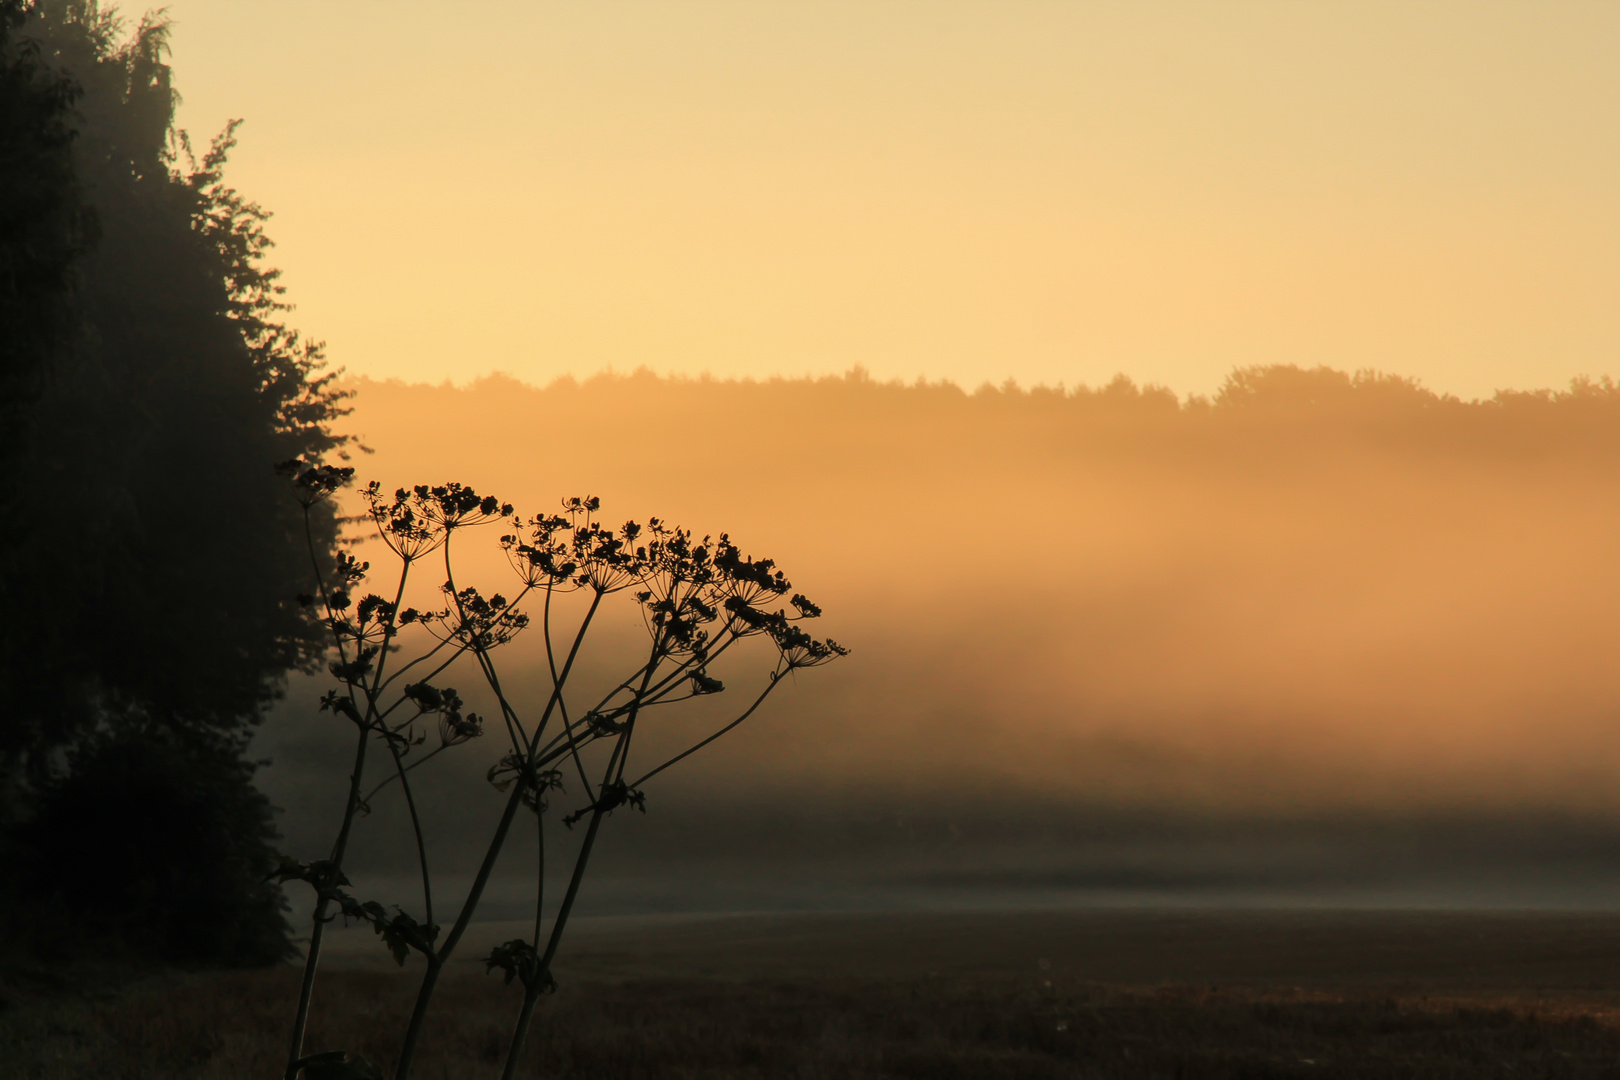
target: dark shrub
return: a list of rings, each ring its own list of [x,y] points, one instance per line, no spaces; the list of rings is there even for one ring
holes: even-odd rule
[[[248,967],[272,964],[292,955],[280,888],[265,881],[275,864],[273,807],[251,783],[255,766],[240,759],[239,747],[226,740],[141,723],[95,738],[72,755],[68,772],[42,792],[35,816],[18,831],[32,909],[53,911],[51,945],[56,948],[109,950],[132,957],[175,963]]]

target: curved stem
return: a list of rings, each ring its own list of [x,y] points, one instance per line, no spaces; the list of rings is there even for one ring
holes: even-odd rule
[[[543,637],[550,676],[554,687],[558,685],[558,675],[550,630],[551,602],[554,589],[552,583],[548,581],[543,612]],[[559,708],[563,735],[568,737],[568,746],[574,763],[579,774],[583,790],[589,791],[589,781],[577,748],[577,741],[572,737],[573,722],[569,717],[565,701],[559,697]],[[538,947],[539,930],[539,918],[537,913],[535,946]]]
[[[435,668],[426,674],[420,682],[427,682],[435,678],[451,666],[466,651],[463,647],[459,649]],[[385,720],[399,707],[412,699],[403,694],[377,716],[379,720]],[[409,723],[408,719],[401,724]],[[402,672],[396,672],[396,676]]]
[[[757,709],[780,682],[780,673],[774,673],[771,681],[745,712],[718,731],[640,777],[629,786],[637,787],[654,776],[713,742],[743,722]]]
[[[600,701],[595,708],[586,714],[595,713],[610,720],[619,715],[627,714],[634,709],[667,703],[665,699],[683,672],[695,664],[695,658],[689,657],[647,690],[641,697],[635,697],[605,714],[599,712],[606,701],[622,690],[630,690],[633,678],[622,683]],[[551,740],[540,752],[545,755],[552,755],[557,747],[569,739],[569,749],[575,736],[576,720]],[[637,669],[637,675],[643,674],[645,668]]]
[[[379,689],[382,683],[389,652],[387,644],[392,637],[392,632],[410,571],[411,564],[408,559],[402,565],[392,609],[383,631],[383,642],[378,652],[376,667],[370,687],[366,690],[368,701],[368,711],[375,713]]]
[[[502,1080],[512,1080],[525,1039],[539,990],[548,974],[574,903],[605,811],[599,803],[592,815],[572,872],[571,877],[544,953],[537,963],[532,983],[525,986],[525,999],[510,1043]],[[603,782],[604,788],[617,767],[622,767],[620,760],[624,743],[621,737],[609,759]],[[539,923],[537,914],[537,947]]]
[[[317,971],[330,896],[322,889],[315,908],[311,938],[301,985],[299,1002],[296,1010],[285,1080],[295,1080],[299,1068],[297,1062],[301,1059],[315,976]],[[362,726],[359,734],[350,784],[349,799],[331,861],[332,873],[336,874],[345,851],[357,807],[359,791],[370,732]]]
[[[316,973],[318,966],[329,898],[319,894],[314,912],[311,936],[301,983],[299,1001],[296,1009],[286,1072],[286,1080],[294,1080],[298,1071],[297,1061],[301,1058]],[[368,733],[362,725],[359,734],[354,764],[351,774],[349,800],[334,851],[339,857],[346,844],[356,805],[363,769]],[[336,613],[331,604],[331,599],[315,548],[309,505],[303,505],[304,534],[312,571],[322,603],[328,617],[327,624],[330,629]],[[341,636],[333,632],[340,662],[348,663]]]
[[[518,716],[502,692],[492,663],[487,656],[487,650],[479,645],[475,636],[469,635],[467,648],[472,651],[483,675],[495,694],[514,746],[514,753],[521,752],[520,737],[523,743],[527,743],[527,735]],[[463,628],[467,625],[466,611],[456,588],[448,533],[443,548],[443,553],[448,591],[456,608],[458,617]],[[533,587],[527,584],[506,610],[512,610]]]
[[[515,1077],[520,1056],[540,994],[540,990],[537,984],[535,987],[526,986],[518,1019],[514,1029],[502,1075],[502,1080],[511,1080]]]
[[[507,803],[467,897],[450,932],[435,955],[431,957],[414,1005],[395,1074],[396,1080],[407,1080],[430,1001],[435,990],[442,964],[450,957],[466,930],[481,901],[482,894],[505,842],[526,786],[521,778],[512,787]],[[560,697],[601,601],[600,593],[594,599],[579,627],[560,676],[562,682],[555,686],[529,748],[532,766],[533,744]]]
[[[537,849],[536,893],[533,946],[537,949],[541,932],[545,881],[546,852],[545,848],[543,811],[546,803],[541,799],[538,804],[541,809],[536,811]]]
[[[524,995],[502,1073],[502,1080],[513,1079],[536,1005],[544,987],[543,968],[538,966],[524,982]],[[536,812],[537,836],[537,882],[532,947],[538,952],[543,920],[543,907],[545,875],[544,815]]]
[[[652,684],[640,700],[642,706],[664,703],[665,696],[670,692],[673,685],[699,664],[696,656],[690,656],[681,661],[656,683]],[[721,645],[703,658],[703,666],[711,663],[736,643],[748,636],[735,631],[735,618],[729,620],[719,633],[726,638]],[[622,682],[600,700],[595,707],[586,714],[593,712],[599,713],[605,704],[621,691],[630,691],[635,679],[641,675],[644,669],[638,669],[632,676]],[[572,732],[564,731],[546,745],[544,752],[548,753],[564,739],[570,736]],[[609,718],[616,714],[631,709],[631,702],[627,702],[608,713]]]
[[[384,742],[389,747],[404,794],[415,839],[424,896],[425,920],[428,927],[434,926],[433,904],[430,872],[421,821],[398,747],[393,740],[389,739]]]
[[[403,771],[408,774],[449,747],[444,744],[414,761],[409,766],[404,766]],[[400,777],[396,774],[386,777],[361,800],[365,805],[369,806],[373,798],[389,784]]]
[[[439,639],[437,644],[431,649],[419,656],[409,661],[386,679],[381,682],[379,689],[387,689],[393,682],[407,673],[411,668],[432,658],[438,651],[451,643],[449,639]],[[458,658],[463,648],[459,647],[450,659],[423,678],[432,679],[438,672],[442,671]]]

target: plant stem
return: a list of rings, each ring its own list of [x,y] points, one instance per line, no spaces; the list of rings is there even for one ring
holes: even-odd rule
[[[605,811],[599,806],[593,812],[561,906],[555,920],[545,953],[537,963],[532,985],[526,984],[524,1000],[511,1042],[501,1080],[510,1080],[514,1075],[542,980],[549,972],[582,880],[600,823]],[[604,786],[617,764],[623,744],[621,737],[610,758],[604,780]],[[537,916],[537,947],[539,921]]]
[[[306,1029],[330,896],[323,890],[317,901],[291,1042],[285,1080],[296,1080]],[[359,801],[359,793],[370,731],[362,726],[359,733],[347,805],[331,860],[331,874],[337,874],[344,854]]]
[[[593,812],[575,864],[574,870],[558,913],[553,923],[552,932],[548,940],[546,950],[539,963],[539,971],[547,972],[558,949],[562,935],[578,892],[600,823],[605,811],[599,806]],[[609,775],[618,757],[618,746],[609,765]]]
[[[409,765],[404,766],[403,771],[409,773],[449,748],[448,745],[441,745],[414,761]],[[368,807],[377,795],[394,780],[399,777],[396,775],[390,775],[380,782],[364,797],[363,801]]]
[[[545,952],[538,962],[533,982],[535,988],[540,987],[542,978],[548,974],[576,899],[601,821],[606,812],[604,802],[607,786],[617,772],[621,775],[628,752],[629,736],[636,717],[634,702],[626,728],[616,742],[604,772],[601,788],[566,891],[552,928]],[[502,1080],[512,1080],[534,1006],[529,999],[538,990],[526,986],[525,1000],[507,1057]],[[656,660],[662,644],[662,637],[654,637],[652,652],[654,659],[646,666],[638,696],[645,694],[657,666]],[[539,914],[537,909],[536,942],[538,946]]]
[[[515,1076],[520,1055],[540,993],[538,975],[534,986],[525,986],[525,992],[517,1023],[514,1029],[502,1075],[502,1080],[511,1080]]]
[[[757,709],[780,682],[780,673],[773,673],[773,677],[765,689],[741,715],[708,737],[638,778],[630,787],[637,787],[649,779],[718,739],[743,722]]]
[[[534,1011],[544,985],[542,977],[545,969],[538,965],[524,983],[524,996],[503,1071],[502,1080],[512,1080]],[[544,813],[537,812],[537,881],[534,930],[532,945],[537,955],[542,928],[545,874]],[[542,800],[539,804],[543,809],[545,804]]]
[[[431,880],[425,842],[420,818],[399,750],[392,740],[386,740],[394,761],[407,806],[416,844],[423,889],[426,925],[432,927],[434,922]]]
[[[449,958],[471,921],[505,841],[523,794],[527,789],[527,779],[521,776],[512,790],[469,893],[453,926],[437,953],[431,957],[412,1012],[395,1074],[396,1080],[407,1080],[429,1003],[433,995],[443,962]],[[537,742],[546,721],[558,701],[601,600],[598,593],[581,623],[558,681],[554,684],[550,700],[538,724],[532,740]]]

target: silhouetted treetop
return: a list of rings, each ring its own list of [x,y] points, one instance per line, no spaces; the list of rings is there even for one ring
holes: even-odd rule
[[[766,380],[660,377],[649,372],[560,379],[544,387],[529,387],[507,376],[490,376],[461,389],[365,380],[357,383],[374,431],[430,415],[476,427],[451,465],[468,470],[511,456],[492,433],[523,428],[545,416],[547,461],[584,478],[615,470],[620,453],[642,455],[637,470],[659,472],[664,462],[646,459],[645,450],[603,443],[593,434],[607,418],[641,434],[643,445],[685,441],[693,431],[723,432],[737,443],[782,444],[786,455],[811,454],[827,469],[892,465],[900,471],[1055,465],[1089,453],[1186,460],[1189,468],[1283,467],[1297,458],[1359,446],[1391,452],[1529,462],[1547,454],[1573,453],[1607,461],[1620,446],[1620,390],[1611,379],[1577,379],[1564,391],[1504,391],[1484,400],[1462,401],[1399,375],[1275,365],[1235,369],[1213,396],[1178,399],[1170,390],[1118,377],[1099,387],[984,387],[972,392],[950,383],[878,382],[858,369],[844,376]],[[734,463],[737,485],[757,484],[773,473],[773,461],[755,457]],[[670,480],[681,474],[672,460]]]
[[[339,450],[347,439],[331,427],[347,409],[317,344],[289,328],[278,272],[266,266],[268,213],[230,188],[223,175],[238,125],[233,121],[199,157],[173,121],[177,97],[168,58],[168,23],[158,12],[129,27],[93,0],[6,0],[0,76],[33,97],[6,96],[0,115],[8,145],[23,148],[0,161],[2,190],[30,196],[31,233],[16,232],[9,202],[0,211],[12,275],[55,307],[0,298],[6,328],[33,311],[28,341],[41,388],[26,410],[30,438],[18,448],[12,497],[26,505],[71,505],[72,515],[18,515],[0,547],[0,589],[10,612],[0,642],[7,682],[33,689],[0,733],[0,777],[43,768],[50,752],[98,724],[131,715],[173,725],[240,731],[257,717],[288,669],[311,661],[318,627],[292,600],[308,563],[300,522],[270,467],[276,461]],[[316,510],[316,547],[330,549],[337,529],[329,507]]]
[[[12,455],[17,454],[28,419],[27,411],[42,390],[47,373],[73,333],[72,299],[76,282],[75,261],[87,250],[95,231],[94,217],[84,202],[73,160],[75,129],[73,108],[82,95],[79,85],[45,56],[37,43],[21,35],[28,11],[15,0],[0,3],[0,411],[0,457],[5,463],[4,505],[9,509],[14,491]]]
[[[1356,411],[1366,414],[1396,414],[1458,402],[1454,397],[1443,397],[1424,388],[1414,379],[1367,370],[1351,374],[1324,367],[1306,369],[1291,365],[1239,367],[1228,376],[1213,399],[1217,410],[1263,409],[1306,416],[1331,411]]]

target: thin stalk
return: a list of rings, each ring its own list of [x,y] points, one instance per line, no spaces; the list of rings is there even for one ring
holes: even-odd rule
[[[421,984],[401,1049],[401,1054],[395,1075],[397,1080],[407,1080],[429,1003],[435,990],[442,963],[449,958],[471,921],[505,840],[526,787],[526,781],[521,776],[512,790],[469,893],[453,926],[439,950],[432,956]],[[561,674],[564,683],[570,673],[601,600],[601,594],[597,594],[580,625]],[[562,683],[555,687],[535,734],[535,740],[563,691]]]
[[[314,547],[312,527],[310,519],[310,506],[304,506],[303,511],[306,547],[322,603],[328,614],[328,626],[335,616],[324,576],[320,570],[318,557]],[[342,642],[342,638],[334,633],[340,661],[347,663],[347,657]]]
[[[508,725],[509,731],[514,737],[514,752],[521,752],[528,742],[528,737],[515,710],[509,703],[500,685],[498,674],[486,651],[480,648],[474,650],[476,659],[487,683],[494,693]]]
[[[665,677],[642,698],[633,698],[605,714],[600,711],[607,700],[622,690],[630,690],[629,681],[617,687],[584,715],[595,713],[605,719],[612,720],[616,715],[625,714],[634,708],[642,708],[662,703],[661,698],[670,691],[669,685],[674,675],[678,675],[680,668],[690,667],[694,661],[690,659],[682,662],[673,675]],[[564,716],[566,727],[550,740],[540,752],[544,755],[551,755],[551,760],[555,760],[555,751],[560,745],[567,751],[574,745],[575,729],[584,716],[573,722],[566,722],[566,710]],[[636,674],[641,675],[645,669],[638,669]]]
[[[567,736],[566,747],[578,771],[583,791],[589,792],[590,787],[588,778],[578,751],[578,741],[573,736],[574,722],[570,719],[565,699],[559,696],[557,703],[557,708],[560,715],[562,732],[560,737]],[[556,675],[553,667],[553,681],[556,686]],[[535,765],[531,754],[531,768]],[[540,733],[537,731],[537,740]]]
[[[557,673],[554,650],[551,635],[551,604],[554,591],[554,582],[548,577],[545,589],[545,595],[542,613],[542,636],[548,663],[548,670],[555,686],[557,679]]]
[[[542,978],[544,968],[537,967],[524,982],[524,995],[503,1071],[502,1080],[510,1080],[515,1074],[518,1059],[525,1041],[535,1008],[544,986]],[[537,879],[534,928],[532,944],[537,956],[543,922],[543,906],[545,875],[544,813],[537,812]],[[544,808],[544,801],[538,804]]]
[[[301,1057],[314,984],[330,897],[323,891],[318,899],[314,914],[311,938],[307,954],[293,1030],[285,1080],[294,1080],[299,1070],[297,1063]],[[331,861],[332,873],[336,875],[347,845],[358,802],[359,791],[370,731],[362,726],[359,733],[349,792],[349,799]]]
[[[710,736],[640,777],[629,786],[635,789],[654,776],[715,741],[747,719],[762,703],[781,681],[781,673],[773,673],[773,677],[765,689],[755,700],[750,707],[734,720]]]
[[[555,956],[577,895],[602,819],[606,812],[601,793],[599,794],[564,897],[554,922],[545,953],[537,964],[533,988],[525,987],[525,1000],[509,1049],[502,1080],[509,1080],[513,1077],[534,1007],[532,997],[536,996],[543,977],[549,973],[551,963]],[[618,739],[605,769],[600,791],[604,792],[616,772],[622,776],[624,758],[627,754],[629,732],[636,716],[633,710],[626,731]],[[657,666],[653,660],[648,662],[638,695],[645,692]],[[662,644],[661,637],[655,636],[651,653],[655,659]],[[536,946],[538,942],[539,914],[537,909],[537,927]]]
[[[528,738],[519,719],[502,692],[492,663],[487,656],[487,651],[476,643],[476,639],[470,637],[468,646],[474,654],[480,668],[496,697],[514,744],[514,752],[521,752],[516,732],[522,734],[526,743]],[[458,617],[463,627],[467,624],[466,613],[456,587],[450,552],[449,533],[442,549],[449,594],[456,607]],[[506,610],[512,612],[532,588],[532,585],[527,584]]]
[[[539,972],[547,972],[560,944],[561,938],[576,898],[601,820],[606,812],[598,806],[593,812],[561,906],[552,926],[552,932],[548,940],[546,950],[540,960],[538,967]]]
[[[421,819],[398,747],[385,730],[384,740],[390,751],[403,792],[416,846],[423,891],[426,925],[431,928],[434,924],[431,878]],[[391,614],[384,631],[383,646],[379,651],[377,666],[367,693],[369,715],[375,718],[381,725],[387,714],[377,715],[377,702],[384,677],[388,653],[387,647],[410,571],[412,561],[406,560],[402,566]]]
[[[383,630],[382,642],[378,650],[377,663],[371,685],[367,690],[368,711],[375,712],[389,652],[388,643],[391,638],[398,612],[398,606],[402,599],[412,563],[407,560],[402,564],[392,611]]]
[[[409,765],[405,766],[403,770],[406,774],[413,771],[448,748],[448,744],[441,744],[441,746],[418,758]],[[396,775],[390,775],[377,784],[362,800],[365,805],[369,806],[373,798],[389,784],[400,777]]]
[[[663,700],[683,671],[692,667],[696,662],[694,656],[679,662],[673,671],[660,679],[656,685],[651,684],[650,679],[665,658],[654,656],[630,678],[615,688],[584,715],[596,714],[611,721],[615,715],[625,714],[633,716],[637,710],[668,702]],[[565,707],[563,711],[564,728],[539,751],[548,764],[563,755],[557,751],[574,754],[577,766],[583,773],[583,766],[578,764],[576,726],[579,721],[568,722]],[[601,713],[602,706],[621,690],[630,691],[633,695],[630,700],[607,713]],[[643,676],[643,685],[647,690],[632,690],[631,683],[636,676]]]
[[[316,973],[318,968],[329,900],[326,895],[319,895],[313,916],[312,928],[290,1043],[286,1080],[294,1080],[298,1070],[297,1061],[301,1058]],[[361,782],[369,732],[362,724],[359,733],[354,763],[351,775],[348,803],[334,850],[333,872],[345,848],[357,805],[358,791]],[[313,575],[330,625],[336,617],[314,545],[309,505],[303,505],[304,532]],[[348,663],[341,636],[333,632],[340,662]]]
[[[651,685],[647,693],[640,699],[641,707],[664,703],[664,699],[674,684],[698,666],[698,659],[695,655],[681,661],[655,684]],[[702,662],[705,666],[715,660],[737,642],[752,635],[735,632],[735,619],[731,617],[718,633],[724,637],[722,644],[704,657]],[[604,696],[590,712],[599,712],[611,698],[621,691],[629,691],[635,678],[643,673],[639,668],[635,673]],[[554,738],[544,749],[547,753],[571,733],[565,731]],[[611,719],[612,714],[630,709],[632,703],[628,702],[606,715]]]
[[[516,1074],[520,1053],[526,1039],[531,1020],[540,996],[537,977],[535,986],[526,986],[518,1019],[514,1029],[502,1075],[502,1080],[511,1080]]]
[[[532,986],[526,984],[524,1000],[510,1044],[501,1080],[513,1079],[544,976],[548,974],[574,903],[605,811],[599,805],[593,812],[565,894],[544,953],[537,964]],[[610,757],[603,783],[605,787],[618,762],[623,743],[621,738]],[[538,947],[538,919],[536,944]]]
[[[451,666],[466,651],[463,646],[435,668],[426,674],[420,682],[426,682],[435,678]],[[385,720],[391,715],[393,711],[412,699],[402,693],[392,704],[378,715],[378,720]],[[383,683],[381,689],[386,690],[393,680],[403,673],[402,669]],[[379,701],[382,696],[379,692]]]
[[[431,649],[409,661],[380,684],[381,689],[386,689],[396,680],[409,672],[411,668],[430,659],[441,649],[450,644],[450,639],[439,639],[438,644]],[[456,655],[435,671],[441,671],[459,656],[459,649]],[[424,678],[430,679],[434,676],[430,674]]]
[[[537,805],[540,809],[536,811],[537,841],[537,869],[534,934],[533,945],[537,950],[541,931],[545,877],[546,853],[545,849],[543,812],[546,805],[543,799],[537,798]]]
[[[420,819],[399,750],[391,738],[385,741],[391,752],[407,806],[416,844],[423,889],[426,926],[433,927],[434,921],[431,880],[424,837]]]
[[[554,583],[548,579],[542,619],[542,633],[549,671],[554,688],[558,682],[555,654],[551,637],[551,602],[554,590]],[[579,773],[583,790],[589,791],[589,782],[577,749],[577,741],[569,737],[568,744],[574,762]],[[571,735],[573,723],[568,714],[565,702],[558,699],[563,733]],[[535,945],[537,949],[540,930],[538,908],[537,915]]]

